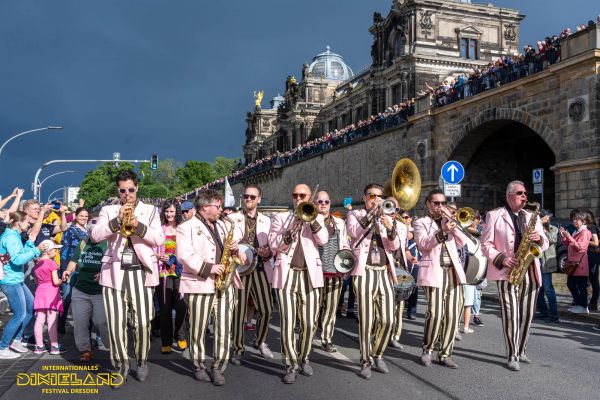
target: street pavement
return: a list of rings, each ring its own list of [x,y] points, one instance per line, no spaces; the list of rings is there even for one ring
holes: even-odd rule
[[[404,320],[402,341],[405,350],[399,351],[388,348],[385,358],[391,373],[383,374],[374,371],[369,381],[359,378],[357,322],[350,318],[338,318],[334,339],[339,351],[330,355],[321,349],[317,334],[310,360],[316,373],[311,378],[299,375],[295,385],[286,385],[281,382],[284,371],[281,361],[277,307],[272,321],[268,342],[275,355],[273,360],[265,360],[249,345],[241,366],[228,365],[225,375],[228,382],[223,388],[195,381],[190,374],[192,366],[187,353],[160,354],[160,338],[153,339],[150,360],[150,374],[147,381],[140,383],[130,375],[127,384],[117,391],[104,386],[90,386],[98,389],[99,394],[70,394],[42,393],[42,388],[60,388],[70,390],[70,386],[19,386],[15,384],[17,373],[46,373],[49,366],[78,366],[78,354],[69,331],[62,341],[69,351],[59,356],[29,354],[15,362],[0,360],[0,399],[89,399],[94,397],[126,399],[297,399],[371,399],[513,399],[598,399],[600,391],[598,372],[600,357],[600,334],[592,330],[589,321],[562,319],[560,324],[549,324],[535,320],[528,348],[528,355],[535,362],[531,365],[523,364],[520,372],[511,372],[505,366],[505,351],[498,305],[492,297],[486,297],[481,311],[485,327],[473,327],[476,333],[463,335],[465,340],[456,343],[453,358],[460,367],[455,371],[435,364],[428,368],[420,364],[424,303],[421,298],[417,321]],[[96,361],[101,371],[109,366],[108,353],[96,351]],[[81,371],[68,371],[82,378],[88,373]],[[255,332],[246,332],[246,343],[251,343],[248,338]],[[207,350],[212,355],[212,343]]]

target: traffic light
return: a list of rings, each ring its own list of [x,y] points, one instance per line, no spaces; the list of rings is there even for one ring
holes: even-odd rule
[[[158,166],[158,156],[155,154],[154,153],[151,157],[151,161],[150,166],[151,170],[157,170]]]

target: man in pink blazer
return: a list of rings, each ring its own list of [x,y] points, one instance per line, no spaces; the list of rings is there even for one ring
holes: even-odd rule
[[[438,361],[443,365],[449,368],[458,368],[457,364],[450,358],[453,348],[463,304],[464,295],[462,285],[466,283],[466,279],[457,249],[462,247],[467,239],[457,226],[455,221],[449,219],[449,211],[445,207],[447,203],[444,193],[437,189],[429,192],[425,200],[425,204],[428,215],[415,221],[413,225],[414,229],[414,240],[422,256],[419,262],[419,271],[417,281],[417,285],[423,288],[427,301],[427,309],[424,328],[422,363],[426,366],[432,365],[432,352],[439,339],[440,345],[438,356]]]
[[[159,284],[158,262],[152,248],[163,245],[165,238],[161,227],[159,215],[155,207],[137,200],[138,183],[136,174],[131,171],[121,171],[116,178],[116,184],[121,204],[104,206],[100,211],[98,221],[92,231],[91,235],[94,242],[108,241],[108,248],[103,258],[99,282],[103,287],[103,296],[110,337],[110,355],[113,366],[123,378],[122,383],[125,383],[129,368],[127,325],[127,313],[129,309],[136,317],[132,319],[136,325],[134,332],[135,356],[138,366],[136,375],[139,381],[144,381],[148,375],[147,359],[150,347],[151,335],[151,321],[154,315],[153,288]],[[125,211],[132,214],[129,224],[135,229],[130,237],[123,237],[120,233]]]
[[[251,183],[244,188],[243,199],[244,208],[243,212],[231,214],[230,218],[236,223],[236,238],[243,243],[247,243],[256,249],[257,262],[254,271],[247,275],[241,277],[243,287],[238,291],[232,326],[233,346],[234,353],[231,358],[231,365],[240,365],[242,356],[244,352],[244,331],[248,300],[250,295],[258,313],[256,336],[254,347],[259,350],[262,356],[269,359],[274,357],[266,342],[269,325],[273,310],[273,300],[271,292],[271,284],[273,277],[273,268],[270,260],[272,256],[268,241],[268,236],[271,223],[270,218],[256,210],[261,201],[261,188]]]
[[[504,334],[507,352],[508,368],[514,371],[520,370],[520,361],[528,364],[532,362],[525,353],[532,319],[536,304],[537,293],[542,281],[539,260],[537,259],[531,264],[522,284],[514,285],[508,282],[510,270],[520,264],[514,257],[532,217],[532,213],[523,209],[527,202],[527,193],[522,181],[513,181],[508,184],[506,191],[506,206],[488,212],[486,218],[481,237],[483,254],[488,258],[488,267],[487,278],[491,281],[497,281]],[[538,217],[533,233],[529,234],[529,239],[540,246],[542,252],[548,248],[548,241],[544,233],[541,221]]]
[[[215,278],[225,272],[222,256],[230,230],[236,228],[218,219],[222,212],[223,196],[215,190],[201,190],[193,202],[197,214],[177,227],[176,246],[177,259],[184,265],[180,283],[180,292],[185,294],[188,307],[190,338],[190,357],[194,365],[194,378],[203,382],[210,382],[211,378],[207,372],[205,344],[206,329],[210,314],[214,315],[214,330],[212,379],[213,385],[220,386],[225,384],[224,372],[227,366],[231,337],[230,331],[235,303],[235,289],[242,289],[242,284],[237,272],[234,272],[232,284],[224,291],[215,289]],[[242,254],[238,254],[238,241],[233,240],[230,247],[231,255],[238,255],[245,261]]]
[[[361,359],[361,367],[360,376],[368,380],[371,376],[371,367],[374,363],[376,368],[380,373],[389,373],[388,368],[382,357],[391,335],[394,316],[394,295],[392,284],[396,282],[393,253],[400,247],[400,242],[397,229],[393,220],[389,216],[380,214],[380,207],[382,203],[383,187],[375,182],[365,186],[363,199],[366,209],[348,212],[346,225],[357,259],[356,265],[352,272],[354,289],[359,309],[358,315],[359,323],[359,339]]]
[[[276,255],[272,285],[278,292],[280,309],[282,354],[286,365],[286,373],[283,379],[283,383],[290,384],[295,382],[297,373],[300,368],[303,375],[312,376],[313,371],[308,359],[317,322],[319,302],[319,290],[323,285],[323,275],[317,246],[326,244],[329,238],[327,229],[323,228],[324,220],[321,214],[311,223],[305,223],[295,217],[295,210],[300,203],[311,201],[311,190],[306,184],[298,184],[292,193],[294,210],[275,215],[272,220],[269,241],[272,252]],[[294,331],[297,318],[300,322],[301,330],[299,347],[297,346]]]
[[[315,201],[317,206],[318,211],[324,218],[324,225],[328,232],[329,238],[328,242],[324,245],[318,247],[322,264],[324,284],[321,290],[320,317],[321,325],[322,329],[321,334],[321,342],[324,350],[331,353],[337,351],[332,341],[336,319],[336,313],[339,301],[343,280],[342,274],[336,271],[334,264],[334,259],[337,252],[342,249],[350,249],[347,233],[344,220],[333,215],[330,212],[331,201],[329,195],[326,191],[321,191],[317,193]]]

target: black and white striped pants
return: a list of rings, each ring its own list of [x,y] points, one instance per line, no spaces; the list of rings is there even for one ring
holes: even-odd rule
[[[238,290],[236,304],[234,312],[232,331],[233,348],[236,353],[244,353],[244,332],[245,320],[247,311],[248,297],[251,296],[258,314],[256,334],[256,339],[253,346],[258,346],[266,341],[269,325],[273,311],[273,299],[271,293],[271,288],[264,270],[254,270],[251,274],[241,277],[244,288]]]
[[[312,287],[310,280],[309,274],[307,270],[301,271],[290,269],[283,288],[278,290],[281,325],[281,345],[283,360],[287,367],[292,367],[297,371],[302,363],[308,361],[308,357],[312,346],[312,342],[316,328],[318,314],[320,290]],[[301,332],[299,338],[300,342],[297,347],[294,329],[297,319],[301,328]]]
[[[342,276],[337,276],[333,277],[324,277],[324,287],[320,289],[321,293],[320,316],[321,325],[322,329],[321,334],[321,341],[323,345],[330,343],[332,343],[332,338],[335,326],[337,307],[339,302],[341,289],[343,284]]]
[[[134,344],[135,350],[134,355],[138,365],[145,365],[148,357],[151,339],[151,321],[154,315],[153,288],[144,286],[145,278],[145,271],[140,270],[125,271],[121,289],[115,289],[104,286],[102,292],[110,339],[110,356],[113,367],[119,371],[122,376],[127,376],[129,369],[127,323],[129,315],[134,329]]]
[[[518,357],[525,354],[526,346],[528,341],[531,324],[535,309],[537,296],[539,289],[539,285],[535,277],[533,268],[530,268],[522,284],[517,286],[511,284],[507,281],[503,280],[497,282],[501,311],[501,315],[508,360],[518,360]]]
[[[231,342],[231,326],[235,304],[236,291],[232,283],[227,290],[223,291],[216,290],[215,293],[207,294],[186,294],[186,300],[188,307],[190,339],[189,347],[191,360],[196,368],[206,368],[206,351],[205,346],[206,330],[209,317],[212,313],[214,324],[213,359],[212,369],[218,369],[222,372],[224,372],[228,362],[228,355]]]
[[[359,337],[361,364],[373,363],[373,358],[382,357],[391,335],[394,316],[394,294],[387,267],[367,267],[363,276],[355,276],[353,282],[354,289],[358,305]]]
[[[440,347],[437,359],[442,360],[451,356],[463,306],[464,300],[464,293],[463,288],[456,275],[453,268],[443,268],[443,275],[442,288],[424,286],[423,288],[427,301],[427,310],[425,318],[423,345],[423,351],[429,353],[433,352],[435,345],[439,337]]]
[[[403,323],[402,316],[403,318],[403,313],[405,306],[405,300],[400,302],[395,302],[394,323],[393,321],[391,340],[400,341]]]

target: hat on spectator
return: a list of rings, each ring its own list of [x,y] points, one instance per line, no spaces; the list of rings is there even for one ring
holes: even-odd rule
[[[551,211],[546,209],[542,209],[540,213],[540,217],[542,218],[547,216],[551,218],[553,215]]]
[[[184,201],[181,205],[181,209],[183,212],[191,210],[193,207],[193,206],[192,202],[188,201]]]

